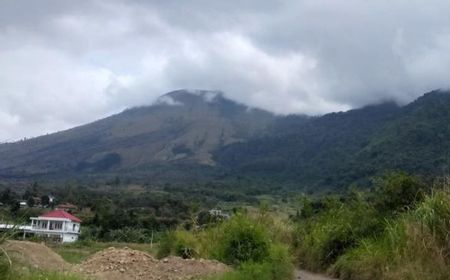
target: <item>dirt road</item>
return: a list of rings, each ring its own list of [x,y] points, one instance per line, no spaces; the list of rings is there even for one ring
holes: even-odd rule
[[[296,280],[336,280],[335,278],[331,278],[324,275],[316,274],[302,270],[297,270],[296,273]]]

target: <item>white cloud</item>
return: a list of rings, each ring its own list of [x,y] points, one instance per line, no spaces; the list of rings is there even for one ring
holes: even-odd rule
[[[150,104],[165,92],[182,88],[221,90],[229,97],[252,106],[266,109],[279,113],[298,113],[319,114],[389,100],[405,103],[434,88],[449,87],[450,53],[450,3],[444,0],[416,1],[303,0],[299,1],[219,1],[195,0],[184,2],[170,0],[160,1],[91,0],[79,2],[60,0],[27,1],[23,0],[0,0],[0,137],[0,141],[36,135],[59,130],[91,121],[131,106]]]

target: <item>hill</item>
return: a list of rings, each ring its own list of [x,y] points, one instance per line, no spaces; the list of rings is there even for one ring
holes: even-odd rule
[[[399,169],[418,174],[429,175],[441,174],[448,169],[448,152],[450,145],[450,93],[446,91],[433,91],[404,106],[389,102],[344,112],[332,113],[317,117],[309,117],[300,115],[276,116],[264,110],[253,109],[226,98],[221,92],[180,90],[161,96],[153,105],[130,109],[121,113],[87,125],[21,142],[0,145],[0,178],[95,178],[107,176],[124,176],[132,180],[145,180],[153,182],[176,182],[182,184],[187,180],[198,181],[230,182],[244,179],[248,185],[273,185],[313,191],[344,188],[353,183],[369,186],[371,177],[389,170]]]
[[[220,92],[202,91],[188,91],[180,90],[163,95],[153,105],[129,109],[119,114],[79,127],[53,134],[15,143],[0,145],[0,173],[3,177],[56,176],[119,172],[127,170],[144,169],[146,173],[151,165],[164,164],[183,166],[203,166],[208,167],[216,165],[212,158],[212,152],[220,147],[256,136],[276,117],[272,114],[263,110],[253,109],[225,98]]]
[[[287,120],[294,129],[277,129],[278,133],[267,134],[266,136],[243,143],[237,143],[224,147],[216,155],[218,160],[234,173],[267,178],[274,180],[294,182],[303,188],[308,188],[313,191],[318,189],[347,187],[353,183],[368,185],[371,177],[390,170],[400,170],[423,175],[442,175],[448,168],[448,153],[450,146],[450,93],[443,91],[433,91],[405,106],[401,107],[393,103],[380,104],[346,112],[334,113],[310,119],[306,122],[301,117],[296,125],[292,124],[295,118],[277,120],[282,126]]]

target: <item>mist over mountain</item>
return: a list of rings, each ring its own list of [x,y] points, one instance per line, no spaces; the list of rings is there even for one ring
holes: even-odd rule
[[[15,143],[0,145],[0,175],[16,177],[57,173],[72,174],[107,172],[118,172],[157,163],[172,163],[211,166],[216,164],[212,158],[212,152],[220,147],[245,140],[258,134],[276,117],[272,114],[263,110],[253,109],[225,98],[220,92],[202,91],[188,91],[180,90],[163,95],[151,106],[133,108],[90,124],[53,134]]]
[[[445,91],[432,91],[404,107],[389,102],[353,110],[314,117],[298,115],[278,116],[266,111],[245,106],[227,98],[221,92],[179,90],[161,96],[153,105],[129,109],[119,114],[76,128],[24,141],[0,145],[0,176],[5,179],[37,178],[74,178],[112,176],[125,176],[153,181],[182,183],[188,178],[195,180],[227,181],[239,178],[257,182],[271,182],[277,185],[285,184],[295,188],[314,191],[344,188],[353,183],[369,186],[371,177],[387,171],[399,169],[420,174],[442,174],[448,167],[448,153],[450,146],[450,93]]]

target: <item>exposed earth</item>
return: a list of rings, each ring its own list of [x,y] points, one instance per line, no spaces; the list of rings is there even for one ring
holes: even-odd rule
[[[144,252],[127,248],[117,248],[111,247],[96,253],[80,264],[78,265],[73,265],[66,262],[56,253],[49,248],[44,244],[25,241],[7,241],[4,247],[12,258],[24,267],[28,266],[39,269],[54,271],[73,271],[87,276],[91,279],[106,280],[137,280],[141,279],[150,280],[156,279],[161,280],[177,280],[192,279],[201,276],[206,276],[223,273],[231,269],[227,266],[217,261],[212,260],[194,259],[184,259],[177,257],[170,257],[160,260]]]
[[[39,269],[53,271],[74,271],[81,274],[87,275],[89,279],[108,280],[172,280],[195,279],[201,276],[206,276],[220,274],[230,270],[230,268],[224,264],[214,260],[194,259],[184,259],[177,257],[170,257],[159,260],[147,253],[129,248],[117,248],[111,247],[96,253],[80,264],[76,265],[69,264],[59,255],[42,243],[9,240],[4,247],[12,258],[24,266],[29,266]],[[295,274],[295,280],[333,280],[333,279],[323,275],[316,274],[302,270],[297,270]]]
[[[112,247],[95,254],[80,265],[75,267],[76,270],[100,280],[143,279],[154,280],[152,279],[165,280],[192,279],[201,276],[219,274],[223,273],[229,270],[227,266],[217,261],[198,259],[199,260],[189,259],[184,259],[177,257],[171,257],[159,260],[148,254],[143,252],[126,248],[117,249]]]
[[[331,280],[335,279],[324,275],[316,274],[307,271],[301,270],[297,270],[296,272],[295,279],[298,280]]]
[[[71,269],[71,265],[64,261],[64,260],[61,256],[57,254],[51,249],[43,244],[34,242],[9,240],[10,241],[6,241],[4,248],[8,253],[9,256],[17,262],[25,266],[29,266],[38,269],[52,271],[63,271]]]

